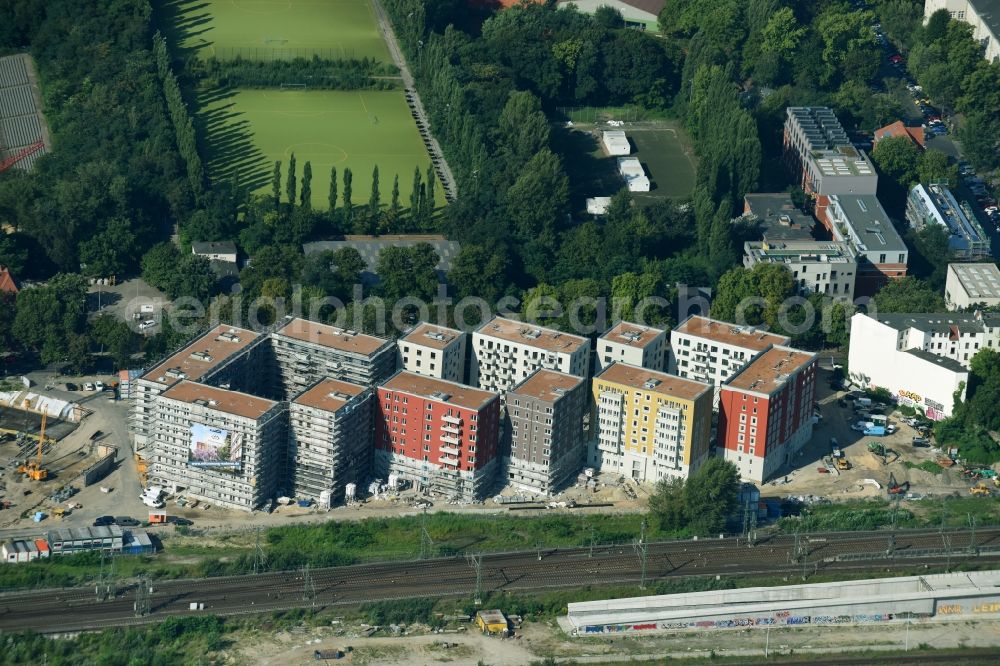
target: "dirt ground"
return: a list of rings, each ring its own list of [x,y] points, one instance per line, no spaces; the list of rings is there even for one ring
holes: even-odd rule
[[[520,638],[503,640],[482,635],[472,627],[460,633],[431,633],[425,628],[414,627],[405,629],[409,634],[363,638],[358,635],[359,627],[342,625],[296,630],[274,634],[264,632],[236,637],[234,650],[226,654],[231,664],[290,665],[314,663],[313,651],[352,648],[340,664],[400,666],[428,666],[444,663],[473,666],[481,661],[492,666],[521,666],[547,657],[593,664],[630,661],[637,658],[707,657],[711,654],[739,656],[763,656],[766,648],[769,654],[841,652],[861,650],[912,650],[923,644],[940,648],[1000,646],[1000,618],[975,621],[917,622],[889,626],[789,627],[766,629],[741,629],[676,633],[637,637],[570,638],[553,622],[524,624]],[[452,643],[453,647],[443,648],[442,642]]]
[[[899,412],[888,414],[888,422],[899,427],[896,433],[883,437],[865,436],[850,429],[850,425],[859,420],[850,401],[844,407],[838,402],[846,393],[832,391],[826,383],[818,382],[817,391],[822,419],[814,428],[813,437],[800,453],[795,462],[795,469],[781,471],[778,477],[760,488],[763,496],[821,496],[835,501],[841,499],[886,498],[891,474],[900,483],[908,482],[913,497],[949,495],[955,492],[967,497],[973,483],[963,476],[959,468],[944,469],[938,474],[906,467],[907,462],[915,465],[936,459],[943,453],[935,447],[919,448],[912,446],[912,439],[918,435],[917,431],[904,423]],[[826,466],[824,459],[831,454],[831,439],[836,439],[851,467],[848,471],[833,470],[821,474],[817,468]],[[868,442],[879,442],[895,453],[888,456],[888,465],[868,450]]]

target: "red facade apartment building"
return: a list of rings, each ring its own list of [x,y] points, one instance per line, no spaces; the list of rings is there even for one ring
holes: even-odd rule
[[[782,346],[773,346],[723,385],[720,394],[718,429],[718,445],[726,459],[736,464],[742,478],[762,483],[775,473],[783,464],[791,462],[793,457],[812,436],[816,373],[816,355]]]
[[[468,501],[479,498],[493,484],[499,469],[499,446],[500,394],[401,370],[379,387],[376,414],[375,458],[377,475],[395,474],[437,494]]]

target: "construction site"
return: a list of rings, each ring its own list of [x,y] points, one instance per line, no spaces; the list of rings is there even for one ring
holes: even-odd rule
[[[48,129],[41,110],[42,106],[33,60],[26,53],[0,58],[0,173],[12,168],[30,172],[37,159],[51,149]]]

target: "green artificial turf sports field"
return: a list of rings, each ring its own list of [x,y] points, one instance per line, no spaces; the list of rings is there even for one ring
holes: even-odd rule
[[[635,198],[639,201],[666,198],[683,198],[692,195],[695,184],[696,165],[688,138],[669,124],[664,123],[654,128],[626,128],[627,135],[635,147],[634,155],[644,164],[655,187],[650,193],[634,193]]]
[[[282,198],[290,154],[295,153],[298,181],[301,185],[303,164],[310,160],[313,174],[312,197],[314,209],[327,209],[331,166],[338,169],[339,193],[343,192],[342,176],[345,166],[353,171],[352,200],[355,205],[366,204],[370,196],[373,166],[378,165],[382,206],[390,203],[394,175],[399,175],[401,208],[408,208],[415,166],[425,175],[430,160],[401,91],[344,91],[310,90],[305,91],[237,90],[206,101],[200,106],[199,121],[208,137],[207,158],[210,176],[216,179],[227,178],[234,168],[239,170],[241,182],[250,183],[260,192],[270,193],[271,171],[275,160],[282,161]],[[436,202],[441,206],[445,201],[441,186],[435,181]]]
[[[391,62],[384,40],[378,29],[370,0],[175,0],[163,4],[164,25],[172,25],[170,41],[184,49],[194,50],[202,57],[263,59],[319,56],[329,58],[372,58],[386,62]]]

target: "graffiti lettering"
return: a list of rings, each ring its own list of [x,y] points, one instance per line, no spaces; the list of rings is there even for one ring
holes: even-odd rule
[[[965,611],[961,605],[942,605],[937,608],[937,614],[961,614]]]
[[[900,390],[898,394],[900,397],[908,399],[918,403],[922,402],[923,400],[922,396],[914,392],[906,390]]]
[[[776,613],[775,612],[775,617],[779,619],[784,619],[790,616],[790,612],[786,611],[780,611]]]
[[[634,630],[653,630],[657,629],[657,623],[646,623],[644,624],[635,624],[630,627]]]
[[[811,616],[791,616],[786,619],[786,624],[793,625],[810,624],[812,619]]]
[[[973,612],[978,613],[993,613],[1000,612],[1000,603],[992,603],[990,604],[984,604],[978,605],[973,607]]]

